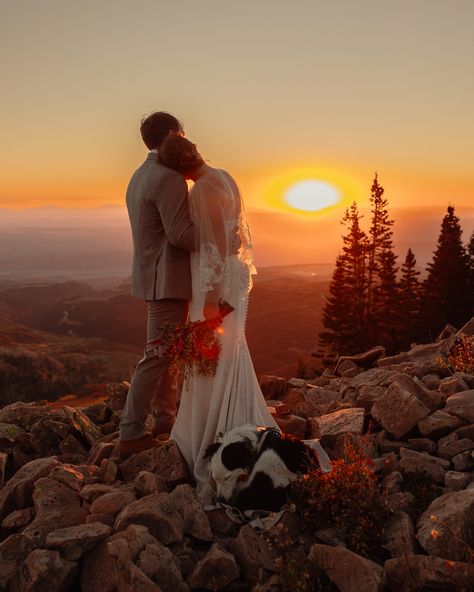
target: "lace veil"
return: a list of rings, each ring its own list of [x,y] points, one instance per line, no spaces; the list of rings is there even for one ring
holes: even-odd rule
[[[252,286],[251,276],[256,273],[253,256],[250,231],[241,194],[233,178],[226,171],[212,169],[195,183],[190,194],[190,214],[195,226],[197,251],[199,258],[200,282],[200,290],[207,293],[206,300],[216,301],[220,298],[228,299],[231,282],[231,273],[235,273],[235,266],[231,271],[230,258],[235,256],[240,261],[241,287],[245,284],[249,292]]]

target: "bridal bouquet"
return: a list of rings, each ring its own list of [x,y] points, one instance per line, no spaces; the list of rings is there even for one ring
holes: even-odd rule
[[[182,368],[184,373],[184,378],[187,385],[194,373],[206,376],[215,376],[221,345],[217,333],[208,320],[185,323],[167,324],[162,327],[162,336],[151,343],[159,351],[160,355],[168,357],[170,361],[170,372],[175,372]],[[233,311],[234,307],[226,301],[221,299],[218,304],[221,318],[225,317]]]

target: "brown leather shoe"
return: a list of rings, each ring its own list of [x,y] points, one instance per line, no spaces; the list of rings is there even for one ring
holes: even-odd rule
[[[170,438],[170,434],[168,433],[161,433],[154,436],[157,440],[161,442],[168,441]]]
[[[154,439],[150,434],[146,434],[140,437],[132,439],[120,441],[119,450],[119,460],[122,460],[131,455],[148,449],[160,446],[164,442]]]

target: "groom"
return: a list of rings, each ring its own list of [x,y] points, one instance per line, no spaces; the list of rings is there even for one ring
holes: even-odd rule
[[[163,439],[170,433],[176,415],[176,400],[177,392],[176,377],[168,374],[169,360],[158,355],[150,342],[158,337],[160,324],[185,322],[188,312],[188,301],[191,297],[191,282],[189,252],[195,248],[194,228],[189,216],[187,185],[182,175],[158,163],[157,157],[160,146],[170,134],[184,135],[183,127],[175,117],[165,112],[155,112],[142,121],[140,129],[142,138],[149,151],[147,159],[133,174],[127,190],[126,201],[131,227],[133,242],[132,295],[146,300],[148,309],[147,332],[147,344],[144,355],[136,367],[120,422],[120,455],[124,456],[159,445],[160,441],[145,433],[145,421],[151,409],[155,423],[152,434]]]

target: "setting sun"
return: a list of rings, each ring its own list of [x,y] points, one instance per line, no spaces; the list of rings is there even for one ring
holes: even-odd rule
[[[346,207],[354,200],[358,200],[363,193],[364,189],[355,179],[351,179],[337,170],[326,167],[303,166],[289,171],[270,175],[271,180],[262,190],[262,195],[266,206],[275,211],[291,213],[308,217],[324,215],[332,211]]]
[[[326,182],[318,180],[305,180],[297,183],[291,186],[284,194],[284,200],[292,207],[296,209],[311,212],[319,211],[331,206],[336,205],[341,199],[340,191],[332,185]]]

